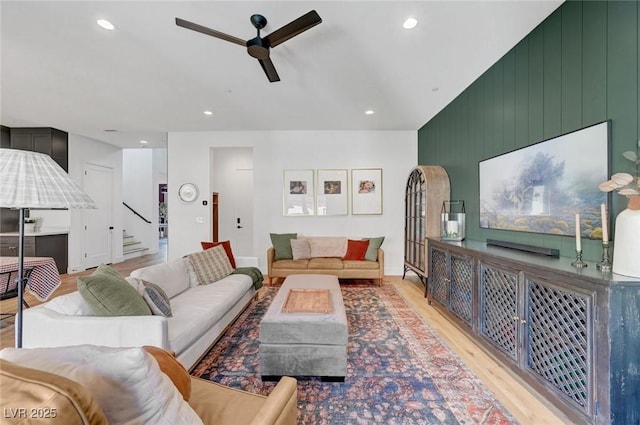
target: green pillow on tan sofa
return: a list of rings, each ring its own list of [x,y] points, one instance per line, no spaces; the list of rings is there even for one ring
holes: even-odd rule
[[[90,305],[97,315],[104,316],[130,316],[151,315],[152,312],[143,298],[117,271],[106,265],[101,265],[89,276],[79,277],[77,280],[78,291],[86,302]]]
[[[290,233],[280,234],[270,233],[270,237],[275,251],[275,260],[288,259],[292,259],[293,255],[290,240],[297,238],[297,233]]]

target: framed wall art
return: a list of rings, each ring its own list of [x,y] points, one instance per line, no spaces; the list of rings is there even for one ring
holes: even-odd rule
[[[370,168],[368,169],[352,169],[351,172],[351,210],[353,215],[371,215],[382,214],[382,168]]]
[[[283,214],[286,216],[313,216],[315,211],[314,196],[315,191],[314,170],[284,170],[283,179]]]
[[[609,121],[600,123],[479,162],[480,227],[537,233],[564,235],[575,235],[574,216],[579,213],[582,219],[580,226],[583,237],[598,238],[602,227],[601,204],[608,204],[607,194],[598,189],[599,183],[608,179]]]
[[[319,169],[317,173],[316,211],[318,216],[341,215],[348,215],[348,174],[346,169]]]

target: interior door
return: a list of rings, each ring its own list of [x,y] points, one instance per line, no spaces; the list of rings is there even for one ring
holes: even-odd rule
[[[253,169],[236,169],[235,173],[233,194],[237,194],[233,197],[234,207],[235,224],[231,241],[234,251],[237,251],[240,256],[253,256]]]
[[[84,209],[82,214],[84,230],[84,268],[96,267],[101,264],[107,264],[112,262],[112,252],[111,248],[112,238],[110,227],[112,222],[112,197],[111,193],[112,181],[112,168],[90,164],[85,164],[83,189],[92,199],[96,205],[97,209]]]
[[[211,164],[211,191],[218,194],[217,203],[219,240],[230,240],[234,254],[240,256],[254,256],[253,242],[253,153],[250,147],[238,147],[230,148],[225,147],[221,148],[213,148],[211,152],[212,157]]]

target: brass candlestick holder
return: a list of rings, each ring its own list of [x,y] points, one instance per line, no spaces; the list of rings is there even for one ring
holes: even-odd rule
[[[602,254],[602,260],[598,263],[596,265],[597,269],[602,271],[605,272],[610,272],[612,267],[612,264],[609,258],[609,250],[610,246],[608,241],[603,241],[602,244],[603,253]]]
[[[576,260],[571,263],[572,266],[577,268],[579,269],[584,268],[588,266],[588,264],[583,261],[582,258],[582,250],[576,250]]]

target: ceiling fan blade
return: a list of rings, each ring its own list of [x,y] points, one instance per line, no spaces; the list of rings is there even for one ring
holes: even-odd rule
[[[322,22],[321,18],[315,10],[313,10],[278,29],[263,38],[268,41],[270,47],[274,47]]]
[[[180,18],[175,17],[176,25],[185,28],[198,32],[211,36],[243,46],[246,46],[246,41],[236,37],[217,31],[201,25],[190,22]]]
[[[275,82],[280,81],[280,79],[274,66],[273,63],[270,58],[265,58],[267,59],[258,59],[259,62],[268,78],[270,82]]]

